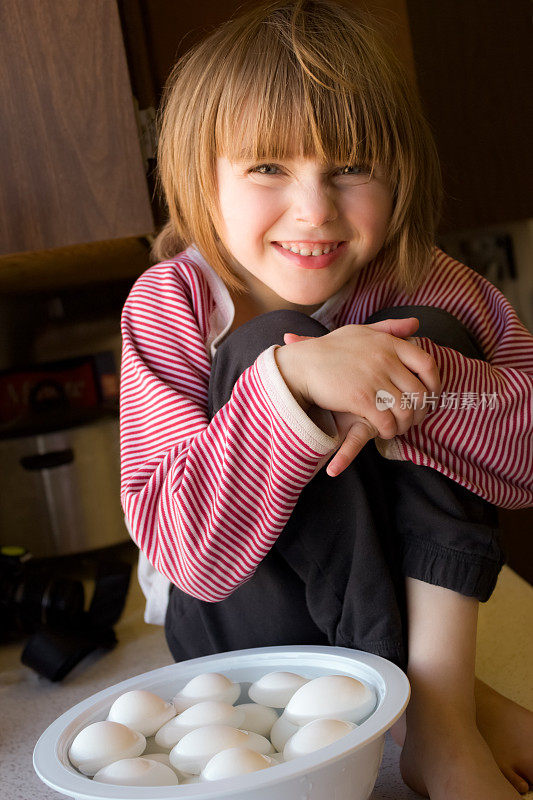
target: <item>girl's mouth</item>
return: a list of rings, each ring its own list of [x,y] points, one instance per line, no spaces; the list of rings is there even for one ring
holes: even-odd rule
[[[333,263],[347,248],[347,241],[342,241],[338,243],[336,248],[328,253],[320,255],[302,255],[285,248],[278,242],[272,242],[273,247],[283,256],[297,266],[307,269],[318,269],[326,267]],[[300,245],[299,249],[304,249],[304,247],[311,252],[313,247],[312,243],[307,245]],[[326,245],[319,244],[318,249],[325,249]]]

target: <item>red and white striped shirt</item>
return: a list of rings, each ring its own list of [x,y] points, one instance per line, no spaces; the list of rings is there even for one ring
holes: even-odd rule
[[[145,557],[144,564],[187,593],[205,601],[221,601],[251,577],[284,528],[303,488],[328,460],[339,443],[332,413],[323,410],[317,426],[297,404],[279,373],[273,353],[279,345],[268,347],[237,380],[230,399],[209,422],[207,414],[209,376],[215,348],[230,329],[234,307],[224,283],[193,245],[170,260],[152,266],[134,283],[122,315],[123,355],[121,374],[121,500],[130,532]],[[391,440],[375,439],[375,444],[383,456],[432,467],[495,505],[511,509],[533,506],[533,338],[502,293],[482,276],[435,248],[432,271],[419,289],[410,295],[394,290],[390,273],[378,258],[363,268],[353,280],[312,314],[330,330],[349,324],[361,324],[377,310],[400,305],[432,305],[452,313],[470,330],[482,348],[486,361],[468,358],[423,336],[411,340],[433,355],[442,379],[442,399],[418,426]]]

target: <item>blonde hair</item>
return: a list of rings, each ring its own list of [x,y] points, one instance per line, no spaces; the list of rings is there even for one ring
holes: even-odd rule
[[[333,0],[277,0],[246,6],[240,15],[221,25],[179,59],[167,80],[157,120],[159,134],[157,184],[166,199],[170,218],[153,243],[152,256],[158,261],[171,257],[193,242],[228,286],[239,292],[247,288],[231,267],[233,259],[216,233],[220,228],[216,171],[217,155],[234,160],[244,147],[251,159],[309,157],[339,163],[381,164],[385,169],[393,191],[394,205],[384,245],[379,255],[393,268],[397,287],[411,293],[429,272],[442,195],[441,175],[434,140],[420,107],[418,95],[400,63],[375,30],[371,16]]]

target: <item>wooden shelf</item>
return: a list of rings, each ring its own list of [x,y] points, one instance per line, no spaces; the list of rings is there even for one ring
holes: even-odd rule
[[[37,293],[104,282],[118,281],[131,278],[133,280],[152,264],[149,254],[151,235],[145,237],[137,237],[118,239],[39,251],[6,255],[0,257],[0,293],[15,294],[26,294]]]

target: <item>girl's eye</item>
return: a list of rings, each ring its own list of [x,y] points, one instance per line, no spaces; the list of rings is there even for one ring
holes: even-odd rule
[[[256,166],[250,169],[249,172],[256,172],[260,174],[267,175],[271,175],[276,173],[264,171],[266,169],[271,169],[278,170],[278,165],[267,163]]]
[[[335,173],[339,175],[352,176],[356,177],[365,181],[370,179],[372,172],[371,168],[365,165],[345,165],[336,169]],[[260,174],[268,176],[272,176],[277,174],[281,174],[281,169],[278,165],[270,163],[265,163],[255,166],[248,170],[248,172]]]
[[[368,176],[371,172],[369,167],[362,165],[346,165],[339,168],[340,174],[345,175]],[[345,172],[345,170],[353,170],[350,172]]]

